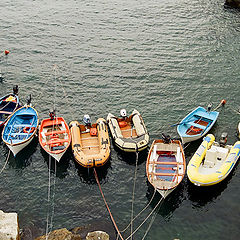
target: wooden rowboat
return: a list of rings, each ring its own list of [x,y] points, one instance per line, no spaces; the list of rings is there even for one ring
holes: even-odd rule
[[[124,116],[124,118],[122,117],[115,117],[113,114],[109,113],[107,117],[108,126],[109,126],[115,145],[122,150],[126,152],[132,152],[141,151],[147,148],[149,141],[149,136],[143,120],[140,114],[137,110],[134,110],[130,116],[128,117]]]
[[[17,95],[18,90],[17,85],[14,89],[14,93],[9,94],[5,96],[0,99],[0,127],[4,125],[7,121],[12,113],[17,110],[20,106],[19,101],[19,99]]]
[[[148,180],[151,185],[161,194],[164,199],[179,185],[182,180],[184,176],[186,167],[185,158],[182,146],[180,140],[175,140],[165,141],[161,139],[158,140],[154,140],[151,146],[148,156],[146,166],[146,171]]]
[[[26,105],[20,108],[11,115],[4,128],[2,133],[2,137],[3,141],[9,148],[13,153],[15,157],[16,156],[18,152],[19,152],[27,146],[32,140],[37,131],[38,125],[39,124],[38,115],[37,111],[30,105]]]
[[[69,128],[63,117],[50,117],[50,118],[42,120],[39,131],[39,141],[42,148],[50,155],[59,162],[61,158],[64,154],[68,148],[71,142],[71,137]]]
[[[72,121],[70,124],[70,129],[72,140],[72,148],[75,160],[82,166],[87,168],[98,167],[103,166],[108,160],[110,156],[110,143],[107,126],[106,124],[106,120],[100,117],[96,122],[96,123],[84,125],[79,123],[78,121]]]
[[[206,135],[213,126],[218,118],[219,112],[215,111],[208,111],[204,108],[199,106],[190,113],[179,123],[177,127],[177,131],[179,135],[181,138],[183,144],[193,141],[197,140]]]

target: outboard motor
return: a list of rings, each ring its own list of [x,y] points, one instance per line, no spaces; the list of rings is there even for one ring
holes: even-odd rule
[[[212,103],[210,103],[209,105],[208,103],[207,110],[209,112],[210,112],[212,107]]]
[[[50,120],[54,120],[54,119],[56,115],[55,114],[55,110],[53,110],[49,112],[49,114]]]
[[[225,147],[225,146],[227,142],[228,133],[224,132],[221,134],[221,135],[219,143],[220,145],[220,147]]]
[[[14,95],[18,95],[18,85],[17,85],[13,87],[13,93]]]
[[[30,94],[27,99],[27,105],[30,105],[31,103],[31,98],[32,100],[31,95],[32,94]]]
[[[170,135],[165,135],[163,132],[162,134],[162,138],[164,142],[164,143],[169,144],[171,140]]]
[[[127,114],[126,109],[121,109],[120,114],[121,117],[126,118],[127,116]]]
[[[84,115],[83,120],[84,124],[87,126],[91,126],[91,120],[89,115]]]

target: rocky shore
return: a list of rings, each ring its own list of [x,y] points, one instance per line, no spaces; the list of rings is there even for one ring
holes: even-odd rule
[[[102,222],[100,223],[96,223],[96,225],[89,225],[80,227],[76,227],[70,230],[64,228],[52,231],[48,235],[48,240],[105,240],[109,240],[111,235],[116,235],[111,225]],[[19,228],[18,217],[17,213],[5,213],[0,209],[0,240],[45,240],[47,236],[38,236],[42,234],[34,227],[28,229],[24,229],[20,230]],[[110,230],[110,237],[105,231]],[[101,229],[104,231],[98,231],[95,229]]]

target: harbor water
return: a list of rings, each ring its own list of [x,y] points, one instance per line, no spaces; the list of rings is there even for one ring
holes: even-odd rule
[[[78,0],[40,0],[36,1],[22,0],[2,0],[0,4],[0,51],[10,50],[10,54],[6,57],[2,54],[0,66],[4,79],[0,86],[0,96],[10,93],[14,85],[19,85],[19,97],[22,103],[26,103],[27,95],[32,94],[32,103],[38,111],[40,119],[46,118],[50,109],[56,107],[58,116],[63,116],[68,123],[73,120],[81,120],[84,114],[89,114],[93,122],[100,117],[106,117],[109,112],[117,116],[123,107],[129,115],[135,108],[141,113],[150,136],[150,143],[164,132],[174,138],[178,138],[176,128],[169,125],[177,123],[188,113],[199,105],[205,107],[211,102],[215,108],[223,98],[227,100],[226,106],[220,112],[218,120],[211,132],[219,139],[222,132],[229,132],[228,144],[234,144],[237,140],[236,128],[240,118],[236,112],[239,108],[240,44],[240,12],[224,6],[224,0],[209,1],[205,0],[148,0],[112,0],[106,1]],[[47,215],[53,216],[51,229],[66,228],[70,229],[79,226],[95,225],[96,230],[106,229],[115,240],[112,224],[92,172],[78,166],[74,160],[70,148],[58,165],[54,176],[54,161],[51,161],[51,199],[48,203],[49,173],[49,157],[41,148],[36,138],[29,146],[15,158],[11,154],[5,170],[0,174],[0,209],[6,212],[16,211],[19,216],[20,229],[36,229],[41,234],[45,234]],[[238,163],[226,180],[215,186],[203,188],[193,186],[185,175],[182,182],[161,205],[153,215],[154,221],[145,239],[154,240],[191,239],[218,240],[239,239],[240,211],[240,171]],[[121,231],[129,224],[131,217],[132,195],[136,159],[134,154],[124,154],[111,145],[111,158],[107,165],[98,171],[102,188],[116,222]],[[135,193],[134,216],[150,202],[154,189],[148,184],[145,169],[148,150],[139,155]],[[157,193],[149,207],[133,224],[133,229],[137,228],[160,200]],[[185,154],[187,163],[202,141],[197,141],[186,147]],[[2,168],[8,155],[8,148],[0,141],[0,168]],[[147,229],[152,217],[134,234],[134,239],[141,239]],[[53,69],[55,64],[58,70],[54,75]],[[129,231],[124,234],[124,239],[129,235]]]

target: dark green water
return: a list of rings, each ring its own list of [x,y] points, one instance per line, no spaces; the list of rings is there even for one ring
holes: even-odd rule
[[[238,109],[240,100],[239,93],[240,59],[240,11],[224,8],[224,0],[207,1],[185,0],[161,0],[137,1],[131,0],[87,1],[61,0],[17,1],[3,0],[0,4],[0,37],[1,51],[9,49],[10,53],[7,59],[1,58],[1,68],[5,75],[5,81],[0,84],[0,96],[10,92],[13,85],[19,84],[20,98],[24,102],[30,92],[33,96],[33,103],[38,111],[41,119],[47,116],[49,108],[53,108],[54,96],[53,64],[57,64],[59,70],[57,82],[56,103],[59,115],[64,116],[68,123],[72,120],[81,120],[84,114],[90,114],[93,121],[100,117],[106,117],[108,113],[118,114],[121,108],[126,108],[129,114],[135,107],[142,115],[152,140],[161,136],[161,131],[177,137],[176,129],[168,126],[177,122],[198,105],[205,106],[211,102],[216,106],[222,99],[226,99],[227,103],[212,131],[218,138],[224,130],[229,133],[228,143],[232,144],[237,140],[236,129],[240,117],[231,109]],[[204,189],[195,187],[188,181],[186,176],[181,184],[162,205],[158,213],[146,239],[157,240],[166,239],[239,239],[240,211],[239,168],[238,164],[226,180],[214,187]],[[7,167],[0,176],[0,209],[7,211],[15,211],[19,213],[20,228],[26,229],[39,228],[41,233],[45,233],[47,211],[48,171],[48,157],[41,149],[36,139],[16,160],[11,154]],[[55,192],[53,229],[94,224],[112,231],[112,226],[97,185],[92,174],[78,167],[69,151],[57,167],[57,174],[54,192]],[[103,190],[119,228],[122,229],[129,223],[134,172],[134,156],[124,155],[112,147],[111,160],[105,168],[98,171]],[[145,172],[146,152],[140,155],[137,177],[134,209],[136,214],[149,202],[153,190],[147,183]],[[161,198],[157,195],[150,207],[134,224],[136,228]],[[9,149],[0,142],[0,168],[4,163]],[[191,144],[186,150],[187,163],[200,142]],[[138,232],[134,239],[141,239],[148,226],[149,221]]]

